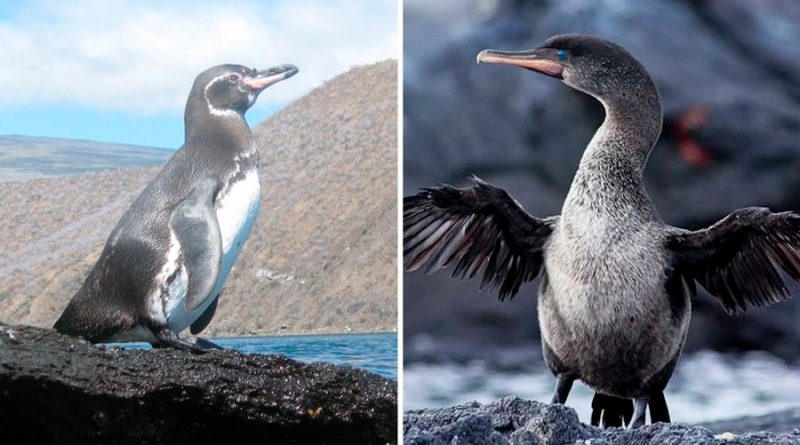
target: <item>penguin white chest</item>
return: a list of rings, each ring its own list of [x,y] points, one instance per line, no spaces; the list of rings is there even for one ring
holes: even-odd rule
[[[222,249],[221,265],[215,287],[202,304],[188,312],[186,307],[185,299],[187,275],[183,273],[174,281],[182,283],[182,287],[178,289],[169,288],[170,302],[166,306],[166,310],[169,327],[177,332],[181,332],[197,320],[207,309],[221,291],[243,245],[252,229],[258,213],[260,201],[260,187],[257,168],[252,168],[245,174],[243,178],[229,184],[220,192],[215,203],[216,217],[220,230]]]
[[[260,200],[260,185],[257,168],[252,168],[245,174],[244,178],[232,183],[222,191],[216,202],[216,214],[221,234],[223,254],[223,265],[229,256],[233,255],[233,261],[251,231],[259,210]]]
[[[222,258],[220,271],[216,286],[210,297],[212,298],[220,292],[235,262],[242,247],[250,233],[257,217],[260,205],[260,185],[257,168],[251,168],[246,173],[243,179],[231,183],[220,193],[215,205],[217,218],[220,230],[222,245]]]

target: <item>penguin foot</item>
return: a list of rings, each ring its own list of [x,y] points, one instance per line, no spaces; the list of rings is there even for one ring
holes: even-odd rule
[[[196,337],[194,342],[195,348],[200,348],[204,351],[213,350],[224,350],[224,348],[209,340],[200,337]]]
[[[196,353],[205,353],[211,350],[221,350],[223,348],[210,341],[198,337],[191,340],[179,337],[178,334],[167,328],[159,330],[155,337],[160,341],[152,346],[158,348],[169,347],[177,349],[184,350]]]

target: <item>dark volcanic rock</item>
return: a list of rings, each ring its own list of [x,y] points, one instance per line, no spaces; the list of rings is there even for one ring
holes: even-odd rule
[[[602,107],[594,100],[554,80],[517,68],[475,64],[475,56],[482,48],[528,49],[559,32],[596,33],[625,45],[648,68],[663,95],[665,129],[644,175],[648,192],[667,223],[693,229],[708,225],[736,208],[754,205],[770,206],[773,210],[800,209],[800,52],[800,5],[794,0],[747,1],[743,0],[544,0],[453,3],[436,9],[423,0],[406,1],[404,27],[404,194],[444,181],[462,185],[470,172],[507,189],[529,212],[541,216],[558,214],[583,150],[603,118]],[[457,284],[444,271],[429,277],[419,273],[405,275],[406,360],[493,358],[499,347],[528,345],[539,348],[534,296],[539,283],[527,284],[513,302],[501,304],[489,295],[477,293],[477,283]],[[787,359],[800,359],[800,300],[730,318],[706,293],[696,300],[687,349],[747,350],[765,349]],[[689,137],[699,144],[708,158],[700,163],[677,142]],[[700,117],[687,129],[687,116]],[[791,285],[792,292],[800,296],[800,286]]]
[[[794,430],[787,434],[777,434],[766,432],[744,433],[739,435],[725,434],[727,430],[680,424],[668,424],[660,423],[629,431],[619,428],[601,429],[580,423],[574,409],[561,405],[549,405],[534,401],[526,401],[513,396],[484,405],[475,402],[446,408],[410,411],[404,414],[404,443],[411,445],[452,445],[461,444],[480,445],[484,444],[501,445],[569,445],[576,444],[599,445],[624,445],[628,444],[649,445],[679,444],[683,445],[760,444],[800,444],[800,430]]]
[[[365,371],[326,364],[307,365],[279,355],[246,355],[233,351],[215,351],[202,355],[173,350],[152,350],[146,351],[107,349],[45,329],[0,324],[0,429],[5,437],[25,438],[32,443],[366,443],[380,444],[395,442],[397,419],[396,383]]]

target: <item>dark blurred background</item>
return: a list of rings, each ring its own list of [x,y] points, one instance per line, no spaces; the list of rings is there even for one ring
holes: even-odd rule
[[[533,48],[553,34],[568,32],[595,33],[622,44],[648,68],[662,94],[665,114],[664,132],[650,159],[645,175],[646,188],[667,223],[688,228],[706,227],[736,208],[753,205],[768,206],[773,210],[800,209],[800,4],[795,0],[671,0],[451,1],[406,0],[404,16],[404,195],[441,182],[461,184],[470,172],[508,190],[534,216],[558,214],[583,150],[604,116],[598,102],[554,80],[517,68],[475,64],[475,55],[484,48],[517,50]],[[490,293],[477,293],[477,283],[453,280],[445,270],[429,277],[422,273],[405,273],[404,302],[405,362],[407,366],[483,361],[495,369],[512,370],[541,365],[535,303],[538,282],[527,284],[513,301],[501,303]],[[703,292],[695,301],[687,351],[710,350],[732,352],[762,350],[791,364],[800,358],[800,285],[790,284],[795,300],[735,317],[727,316],[713,299]]]

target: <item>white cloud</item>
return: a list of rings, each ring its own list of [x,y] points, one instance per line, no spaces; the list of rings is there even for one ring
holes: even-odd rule
[[[352,0],[192,1],[82,0],[70,2],[44,0],[26,3],[25,7],[0,21],[0,106],[50,103],[77,105],[142,114],[181,111],[194,77],[206,68],[221,63],[237,63],[262,68],[292,62],[300,68],[299,75],[264,92],[259,102],[287,103],[355,64],[364,64],[397,57],[399,38],[396,25],[396,0]]]

